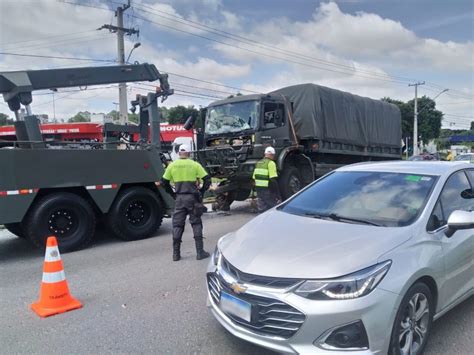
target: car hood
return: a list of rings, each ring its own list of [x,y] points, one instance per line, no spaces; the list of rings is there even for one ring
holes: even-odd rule
[[[242,272],[256,275],[273,277],[310,279],[319,278],[331,278],[346,275],[377,263],[380,256],[407,241],[411,237],[407,227],[381,227],[324,220],[294,215],[276,210],[272,210],[254,219],[235,232],[221,239],[219,247],[225,259]]]

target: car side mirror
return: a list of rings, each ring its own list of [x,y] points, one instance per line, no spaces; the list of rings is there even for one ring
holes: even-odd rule
[[[445,233],[448,238],[452,237],[453,234],[458,230],[470,229],[474,229],[474,212],[464,211],[460,210],[456,210],[451,213],[448,219],[448,224],[447,222],[448,227]]]

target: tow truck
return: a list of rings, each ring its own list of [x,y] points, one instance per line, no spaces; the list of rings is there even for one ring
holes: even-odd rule
[[[16,141],[2,143],[0,150],[0,223],[17,236],[27,239],[38,247],[44,247],[47,236],[54,235],[58,238],[60,251],[68,252],[84,248],[93,241],[98,221],[117,238],[129,241],[153,236],[161,225],[163,217],[170,216],[174,204],[173,200],[157,183],[163,175],[165,159],[160,148],[160,122],[158,100],[164,101],[174,91],[170,88],[167,75],[160,73],[153,64],[145,64],[0,72],[0,93],[16,117],[15,126]],[[139,108],[139,126],[111,125],[104,127],[104,141],[83,144],[43,140],[38,118],[32,113],[32,92],[38,90],[80,87],[124,82],[157,81],[161,83],[155,92],[137,96],[132,103],[132,112]],[[125,144],[116,138],[115,133],[139,134],[140,140],[133,144]],[[21,117],[19,111],[23,104],[28,115]]]

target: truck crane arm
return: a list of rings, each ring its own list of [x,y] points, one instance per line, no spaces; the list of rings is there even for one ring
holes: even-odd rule
[[[115,83],[160,80],[160,87],[164,97],[172,93],[168,83],[167,74],[161,74],[153,64],[144,63],[144,64],[113,66],[89,67],[36,70],[17,71],[9,72],[0,72],[0,91],[12,111],[18,110],[20,104],[27,105],[31,104],[32,100],[32,91],[38,90],[63,88],[72,87],[83,87]]]

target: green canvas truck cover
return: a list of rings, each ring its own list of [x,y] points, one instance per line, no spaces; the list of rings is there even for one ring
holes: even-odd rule
[[[296,133],[299,139],[315,139],[350,144],[367,147],[375,146],[380,147],[401,147],[401,115],[398,107],[392,104],[313,84],[302,84],[286,87],[275,91],[270,94],[280,94],[286,97],[293,107],[293,117]]]

